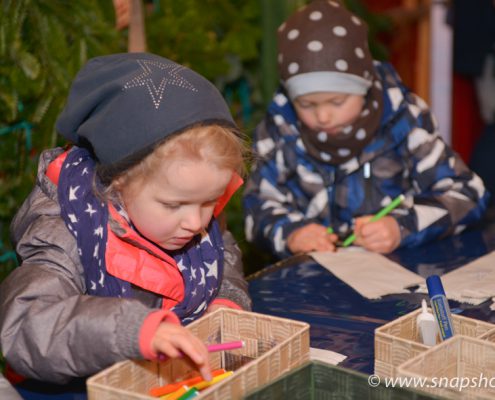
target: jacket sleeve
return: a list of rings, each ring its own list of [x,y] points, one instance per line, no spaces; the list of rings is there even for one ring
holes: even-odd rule
[[[228,230],[223,233],[223,239],[225,248],[224,253],[224,266],[223,277],[219,292],[216,299],[224,299],[229,300],[240,306],[244,310],[251,310],[252,304],[248,292],[248,284],[244,277],[242,259],[242,254],[233,236]]]
[[[297,200],[288,183],[291,173],[291,169],[298,166],[290,166],[291,160],[296,163],[295,155],[279,147],[281,131],[269,116],[256,127],[253,139],[253,150],[256,158],[250,175],[246,184],[243,196],[243,205],[245,221],[245,232],[247,240],[251,242],[281,258],[292,255],[286,246],[286,241],[291,232],[300,227],[317,220],[306,219],[303,211],[298,208]]]
[[[139,331],[147,315],[154,311],[137,300],[89,296],[85,295],[83,272],[79,264],[76,246],[64,246],[60,244],[73,239],[60,218],[52,216],[40,216],[20,238],[16,248],[23,261],[22,265],[14,270],[2,283],[0,290],[0,339],[2,354],[16,372],[30,378],[64,384],[73,377],[81,377],[93,374],[114,363],[129,358],[142,358],[139,348]]]
[[[485,188],[481,179],[467,167],[460,157],[443,141],[438,132],[435,120],[423,100],[415,96],[416,103],[420,111],[418,117],[419,125],[408,135],[406,144],[403,148],[403,157],[407,161],[412,187],[407,196],[404,205],[393,214],[401,227],[401,246],[413,246],[454,233],[460,232],[468,225],[481,219],[486,209],[489,195]]]

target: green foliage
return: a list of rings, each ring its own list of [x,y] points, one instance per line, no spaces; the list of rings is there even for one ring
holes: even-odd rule
[[[72,78],[89,57],[126,50],[126,31],[117,32],[114,27],[114,13],[112,1],[106,0],[69,1],[65,0],[0,0],[0,281],[15,264],[9,243],[8,228],[12,216],[34,184],[37,156],[41,150],[56,145],[59,140],[54,129],[55,121],[63,106]],[[306,0],[277,0],[277,4],[285,7],[274,7],[271,0],[160,0],[146,3],[153,8],[146,17],[145,24],[149,51],[167,57],[192,68],[214,82],[225,95],[240,126],[249,135],[264,114],[261,86],[276,86],[277,74],[270,70],[276,66],[261,63],[262,59],[275,58],[273,46],[262,52],[262,43],[274,39],[279,20]],[[376,58],[386,58],[386,50],[376,39],[376,34],[391,27],[389,21],[384,17],[369,13],[360,0],[345,0],[347,7],[367,21],[370,28],[370,46]],[[246,256],[246,260],[268,260],[257,253],[244,239],[240,192],[229,203],[227,210],[229,225]],[[264,261],[255,261],[254,265],[248,265],[248,272],[261,267]]]
[[[393,25],[391,19],[388,17],[383,15],[370,12],[361,0],[344,0],[344,3],[349,10],[358,16],[367,23],[369,32],[368,34],[368,38],[370,50],[374,58],[378,60],[385,60],[389,57],[389,53],[385,45],[379,41],[378,37],[381,33],[386,32],[391,30]]]
[[[0,126],[6,126],[21,120],[26,120],[37,126],[35,145],[54,144],[53,123],[64,102],[72,78],[89,57],[117,49],[117,35],[111,24],[104,20],[98,1],[73,2],[50,0],[3,0],[0,17]]]
[[[274,256],[257,248],[252,244],[247,242],[244,233],[244,224],[242,208],[242,189],[241,189],[233,195],[226,208],[227,222],[227,226],[234,236],[242,252],[243,260],[244,272],[246,276],[256,272],[268,265],[276,261]]]
[[[173,1],[161,0],[158,6],[146,21],[149,50],[192,68],[214,82],[219,82],[223,80],[227,82],[235,80],[247,72],[247,68],[258,61],[259,45],[261,37],[259,0],[189,0]]]
[[[15,264],[12,257],[8,257],[10,249],[7,230],[12,217],[19,205],[29,192],[34,182],[38,153],[43,149],[54,146],[58,140],[53,125],[63,106],[72,78],[89,57],[124,49],[124,43],[118,36],[109,17],[112,6],[111,2],[94,0],[80,1],[46,0],[3,0],[0,4],[0,245],[0,280]]]
[[[1,374],[5,367],[5,360],[1,353],[0,354],[0,372]]]

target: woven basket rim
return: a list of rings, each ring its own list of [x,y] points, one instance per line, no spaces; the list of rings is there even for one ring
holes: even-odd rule
[[[278,344],[274,347],[266,352],[261,356],[256,359],[256,363],[249,363],[236,370],[237,375],[233,374],[227,378],[216,384],[212,387],[208,388],[201,393],[202,395],[203,393],[207,394],[224,386],[228,384],[232,379],[239,377],[243,373],[249,369],[253,368],[257,368],[257,364],[263,360],[270,357],[274,353],[279,350],[279,348],[293,340],[297,336],[299,336],[307,330],[309,330],[309,324],[308,327],[304,327],[304,329],[294,334]]]
[[[251,362],[247,363],[236,370],[236,374],[233,374],[215,385],[201,392],[201,398],[208,396],[213,392],[220,390],[229,385],[233,379],[241,379],[241,383],[244,385],[245,374],[247,371],[259,374],[257,371],[259,363],[271,358],[285,346],[293,347],[299,342],[309,350],[309,336],[310,324],[302,321],[248,311],[223,308],[221,308],[207,315],[209,319],[220,318],[221,327],[223,323],[224,316],[238,316],[252,318],[254,324],[265,321],[271,324],[279,324],[290,325],[287,329],[296,331],[282,338],[271,348],[260,356],[255,359],[255,363]],[[146,400],[155,398],[147,394],[121,388],[98,381],[108,375],[116,373],[122,368],[127,368],[133,364],[139,366],[157,362],[157,360],[126,359],[118,362],[100,371],[86,380],[86,385],[88,392],[92,390],[104,393],[110,391],[114,394],[125,398],[129,397]],[[298,361],[297,366],[304,362],[309,360],[309,352],[302,351],[301,355],[291,358],[284,368],[286,373],[294,368],[293,362]],[[204,319],[199,319],[186,326],[193,328],[204,323]]]
[[[93,375],[86,380],[86,386],[90,383],[94,385],[101,385],[98,383],[94,383],[94,381],[98,380],[101,375],[105,375],[111,372],[115,369],[117,369],[121,367],[130,362],[135,362],[138,360],[132,360],[128,359],[126,360],[120,361],[104,369]]]
[[[450,346],[458,342],[466,341],[484,346],[492,347],[495,351],[495,343],[477,338],[465,335],[458,334],[451,337],[434,346],[430,347],[427,351],[423,352],[399,365],[397,368],[399,372],[399,370],[408,369],[409,365],[415,362],[420,358],[425,358],[432,354],[442,351],[444,347]],[[425,376],[423,375],[417,375],[420,376]]]
[[[310,327],[310,324],[306,322],[287,318],[265,314],[255,312],[251,311],[238,310],[229,308],[220,308],[208,314],[208,317],[213,316],[217,314],[224,313],[228,313],[240,315],[245,315],[247,314],[252,315],[258,318],[264,319],[275,320],[282,322],[287,322],[293,325],[300,325],[301,327],[305,326]],[[193,326],[202,322],[202,319],[198,319],[188,325],[188,327]]]
[[[420,313],[422,309],[420,307],[400,317],[390,321],[375,329],[375,333],[379,332],[382,333],[382,331],[390,329],[390,326],[399,324],[404,320],[412,318],[416,315]],[[453,318],[462,320],[467,321],[475,321],[475,323],[479,325],[483,325],[492,326],[491,330],[495,330],[495,324],[490,322],[474,318],[468,317],[458,314],[452,314]],[[428,307],[428,311],[432,312],[431,307]]]

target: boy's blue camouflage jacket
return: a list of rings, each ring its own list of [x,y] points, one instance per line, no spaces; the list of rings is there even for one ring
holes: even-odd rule
[[[434,117],[424,101],[405,87],[390,64],[376,62],[375,66],[381,78],[384,91],[384,109],[379,130],[359,156],[337,166],[320,162],[308,154],[300,137],[299,122],[291,102],[282,91],[276,93],[265,118],[256,129],[253,141],[256,158],[251,175],[245,187],[243,203],[245,215],[246,238],[280,257],[287,257],[290,253],[286,246],[286,239],[293,230],[312,222],[332,227],[336,233],[345,236],[353,228],[353,218],[375,213],[401,193],[406,196],[406,200],[390,214],[396,218],[401,228],[401,246],[414,246],[449,234],[461,232],[467,225],[479,220],[486,209],[488,195],[480,178],[469,169],[460,158],[440,137]]]

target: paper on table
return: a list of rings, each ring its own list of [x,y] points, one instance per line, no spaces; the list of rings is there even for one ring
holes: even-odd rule
[[[477,305],[495,296],[495,252],[491,252],[453,271],[441,276],[442,283],[448,299],[470,304]],[[423,293],[427,292],[426,286],[422,285],[418,291]]]
[[[324,362],[333,365],[337,365],[348,357],[344,355],[336,352],[328,350],[310,347],[310,360],[315,360]]]
[[[410,293],[406,288],[411,286],[418,285],[424,282],[424,278],[410,271],[398,264],[379,254],[366,251],[346,251],[340,249],[336,252],[314,252],[309,254],[313,259],[340,279],[346,283],[363,296],[370,299],[377,299],[387,294],[402,293]]]

